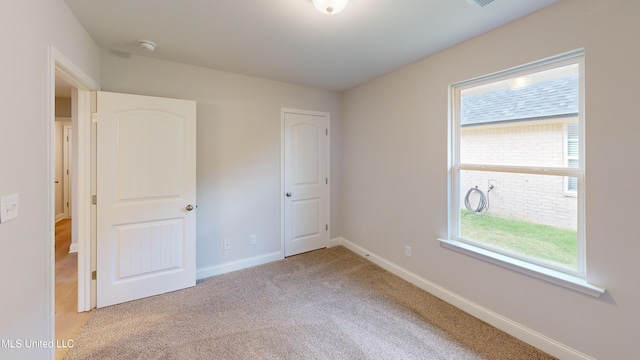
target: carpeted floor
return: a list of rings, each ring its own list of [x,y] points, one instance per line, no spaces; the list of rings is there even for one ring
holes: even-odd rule
[[[549,359],[553,358],[434,297],[342,247],[336,247],[299,255],[275,262],[202,280],[192,288],[93,311],[64,359],[375,359]]]

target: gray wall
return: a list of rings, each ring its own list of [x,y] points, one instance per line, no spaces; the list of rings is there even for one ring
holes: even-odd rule
[[[1,284],[0,311],[0,340],[53,340],[53,298],[49,297],[52,283],[52,230],[53,202],[49,201],[53,184],[49,182],[48,173],[54,156],[49,152],[53,135],[52,108],[49,108],[49,77],[49,44],[53,45],[94,80],[99,81],[99,50],[69,10],[63,0],[0,1],[0,14],[4,14],[0,23],[0,43],[3,47],[3,55],[0,59],[2,78],[0,82],[0,107],[2,114],[0,121],[0,181],[0,195],[19,194],[20,205],[19,218],[0,225],[0,280]],[[44,348],[16,349],[0,348],[0,359],[44,359],[54,350]]]
[[[630,1],[563,0],[551,7],[342,94],[134,56],[127,58],[100,51],[61,0],[23,0],[0,3],[0,13],[8,15],[0,25],[0,40],[7,55],[2,57],[0,144],[2,175],[0,179],[0,195],[20,193],[20,218],[0,226],[0,269],[3,295],[0,300],[0,339],[52,340],[51,255],[51,185],[47,176],[50,164],[48,89],[48,45],[52,44],[97,82],[101,78],[105,90],[192,99],[198,101],[198,269],[215,269],[235,261],[243,262],[279,249],[280,110],[281,106],[332,112],[332,237],[342,236],[397,265],[503,317],[593,357],[603,359],[636,359],[640,292],[635,265],[640,249],[635,222],[637,197],[628,194],[640,181],[635,151],[640,128],[634,105],[640,89],[640,74],[636,69],[639,31],[635,21],[640,5]],[[435,239],[446,236],[447,220],[447,88],[449,84],[577,48],[586,47],[587,215],[589,280],[609,290],[598,299],[514,273],[442,248]],[[47,349],[12,350],[0,349],[1,358],[42,359],[53,352]],[[238,241],[228,253],[220,251],[223,237]],[[248,234],[258,234],[258,246],[248,248]],[[413,258],[404,257],[404,244],[413,246]]]
[[[335,237],[341,234],[340,220],[341,136],[340,97],[337,93],[242,75],[137,56],[124,56],[103,50],[101,58],[102,76],[102,89],[108,91],[197,100],[197,269],[199,277],[212,275],[274,258],[270,255],[281,250],[280,210],[281,107],[331,112],[331,236]],[[223,239],[231,239],[231,250],[222,251]],[[249,245],[250,234],[257,234],[257,245]]]
[[[343,99],[343,235],[345,239],[475,304],[583,353],[599,359],[630,359],[639,357],[637,338],[640,331],[640,289],[637,266],[640,244],[637,240],[637,196],[628,194],[640,181],[637,154],[637,140],[640,133],[636,103],[640,88],[640,73],[637,69],[639,29],[635,17],[640,11],[640,4],[629,1],[564,0],[539,12],[346,92]],[[588,279],[608,289],[601,298],[596,298],[528,277],[443,248],[436,239],[447,236],[447,89],[450,84],[579,48],[586,48],[586,178]],[[413,246],[413,257],[404,257],[404,245]]]

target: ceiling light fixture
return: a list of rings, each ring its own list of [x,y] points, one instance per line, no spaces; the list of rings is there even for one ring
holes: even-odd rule
[[[471,5],[475,7],[483,7],[488,5],[494,1],[495,0],[467,0],[467,2]]]
[[[156,46],[157,45],[153,42],[148,40],[140,40],[138,43],[139,46],[144,49],[152,52],[155,50]]]
[[[336,14],[340,12],[347,6],[348,0],[313,0],[314,6],[321,12],[327,14]]]

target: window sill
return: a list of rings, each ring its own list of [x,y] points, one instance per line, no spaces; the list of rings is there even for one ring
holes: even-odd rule
[[[443,247],[459,252],[526,275],[530,276],[595,297],[599,297],[605,293],[606,289],[588,283],[585,279],[567,274],[523,261],[483,249],[469,244],[454,240],[438,239]]]

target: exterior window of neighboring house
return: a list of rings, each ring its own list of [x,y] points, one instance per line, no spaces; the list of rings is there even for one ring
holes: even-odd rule
[[[579,132],[578,134],[579,127],[577,123],[568,123],[566,126],[566,162],[565,166],[572,168],[579,168]],[[576,196],[578,187],[577,182],[577,178],[573,177],[565,177],[566,193],[569,196]]]
[[[579,50],[512,69],[455,84],[450,87],[450,151],[449,238],[441,240],[443,246],[511,268],[516,267],[535,276],[562,278],[567,276],[584,282],[586,277],[585,261],[584,190],[584,124],[583,84],[584,78],[583,51]]]

